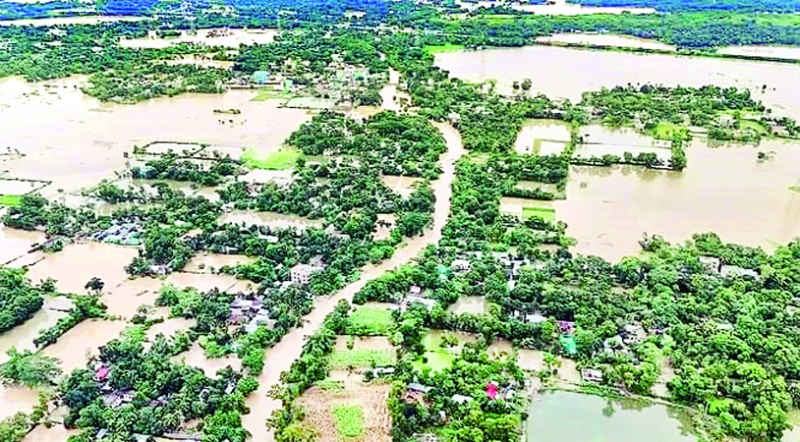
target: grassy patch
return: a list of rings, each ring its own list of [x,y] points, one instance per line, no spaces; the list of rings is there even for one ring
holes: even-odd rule
[[[523,207],[522,214],[523,220],[529,219],[535,216],[537,216],[547,221],[551,221],[555,220],[555,209],[548,207]]]
[[[241,158],[242,163],[247,167],[253,169],[276,170],[286,170],[291,168],[295,165],[296,161],[301,155],[299,151],[289,148],[285,148],[267,155],[263,155],[251,148],[246,151]]]
[[[334,419],[338,435],[342,438],[346,439],[360,437],[364,432],[365,422],[363,412],[360,406],[346,405],[339,405],[334,407],[332,412]]]
[[[355,310],[351,315],[349,319],[346,334],[360,336],[373,336],[386,335],[394,323],[391,311],[387,309],[377,308],[362,307]]]
[[[266,101],[272,99],[289,99],[292,97],[291,94],[285,94],[282,89],[268,88],[262,88],[258,90],[258,94],[250,101]]]
[[[672,122],[660,121],[659,122],[653,131],[653,137],[657,139],[666,140],[672,140],[675,135],[683,132],[686,130],[681,126]]]
[[[418,359],[413,362],[412,365],[415,369],[421,372],[425,367],[429,367],[433,371],[441,371],[452,366],[455,356],[447,350],[443,349],[440,349],[435,351],[427,351]]]
[[[330,369],[335,370],[343,370],[351,368],[365,368],[373,366],[386,366],[395,364],[395,351],[391,349],[337,349],[329,358]]]
[[[341,382],[327,379],[325,380],[319,381],[315,383],[315,386],[325,391],[333,392],[342,391],[344,388]]]
[[[745,129],[750,129],[761,135],[767,135],[768,133],[766,127],[757,121],[747,120],[742,119],[739,123],[740,129],[744,130]]]
[[[13,207],[18,207],[22,205],[22,195],[0,195],[0,205],[4,206]]]
[[[451,44],[447,44],[443,45],[427,45],[424,47],[424,51],[429,54],[444,53],[455,52],[459,51],[464,50],[465,46],[461,45]]]

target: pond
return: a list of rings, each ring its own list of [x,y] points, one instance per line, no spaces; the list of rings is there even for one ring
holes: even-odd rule
[[[698,439],[693,435],[691,422],[687,413],[662,405],[646,405],[642,402],[630,400],[611,400],[596,396],[564,391],[547,391],[535,398],[529,409],[529,416],[526,426],[527,442],[639,442],[643,440],[650,442],[694,442]]]

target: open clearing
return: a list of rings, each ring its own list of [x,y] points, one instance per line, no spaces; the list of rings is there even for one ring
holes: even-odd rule
[[[294,149],[284,148],[282,149],[265,155],[253,149],[249,149],[241,156],[241,160],[245,166],[252,169],[275,170],[286,170],[292,168],[302,153]]]
[[[387,338],[383,337],[378,337],[362,338],[347,336],[339,336],[337,339],[336,350],[330,355],[329,360],[331,370],[338,370],[361,369],[376,366],[388,366],[393,365],[396,361],[396,354],[393,347]],[[348,344],[352,339],[352,348],[348,348]]]
[[[354,385],[343,388],[335,388],[313,387],[307,391],[298,399],[298,403],[307,413],[303,424],[315,429],[317,433],[316,442],[340,442],[344,440],[351,442],[388,442],[392,440],[390,434],[391,422],[387,407],[387,400],[391,387],[387,385]]]
[[[363,307],[359,307],[350,315],[347,328],[347,334],[351,335],[366,336],[375,336],[386,335],[394,323],[391,311],[383,308]]]

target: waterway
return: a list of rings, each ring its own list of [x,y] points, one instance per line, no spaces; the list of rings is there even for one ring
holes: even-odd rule
[[[451,186],[455,173],[455,161],[464,154],[459,133],[448,124],[434,123],[445,139],[448,149],[440,161],[443,171],[439,179],[432,183],[436,199],[433,217],[433,227],[422,236],[408,239],[405,244],[396,251],[392,258],[377,265],[366,266],[363,270],[360,279],[327,298],[317,300],[313,311],[304,318],[304,325],[289,332],[279,343],[267,350],[265,369],[259,377],[259,389],[247,399],[246,404],[251,410],[250,414],[243,416],[243,425],[253,436],[253,440],[261,442],[269,442],[274,440],[272,433],[265,428],[265,422],[275,410],[280,409],[281,403],[266,397],[271,387],[280,381],[280,373],[289,369],[294,361],[300,356],[305,338],[317,330],[327,314],[334,309],[340,299],[352,300],[353,295],[365,286],[367,282],[414,258],[429,244],[435,244],[441,237],[441,230],[445,224],[449,215],[452,192]]]
[[[552,98],[567,98],[575,102],[580,100],[582,92],[621,85],[650,83],[671,86],[700,86],[710,84],[725,87],[747,88],[754,92],[754,97],[761,100],[776,113],[800,120],[800,100],[796,100],[797,90],[796,78],[800,77],[800,65],[697,57],[678,57],[667,54],[641,54],[607,51],[597,51],[545,46],[528,46],[528,47],[442,53],[436,54],[436,65],[449,71],[452,76],[476,82],[492,79],[498,80],[498,91],[511,93],[513,81],[532,79],[532,91],[544,93]],[[762,85],[768,86],[762,93]]]
[[[526,423],[527,442],[638,442],[645,440],[652,442],[695,442],[698,438],[693,434],[690,417],[684,412],[662,405],[649,405],[633,400],[613,400],[595,396],[563,391],[548,391],[536,397],[529,409],[529,417]]]
[[[86,82],[86,77],[75,76],[65,79],[31,84],[18,77],[0,79],[0,117],[3,121],[4,145],[18,150],[26,156],[4,162],[2,169],[8,170],[7,177],[50,180],[54,183],[42,191],[47,196],[56,196],[59,188],[70,194],[96,184],[102,179],[115,179],[115,172],[125,169],[126,160],[122,154],[132,152],[134,146],[142,146],[155,141],[167,141],[205,143],[214,146],[250,147],[261,153],[268,153],[279,149],[287,137],[311,117],[305,110],[279,108],[280,100],[252,101],[257,92],[248,90],[232,90],[222,94],[185,94],[175,97],[163,97],[132,105],[103,103],[82,93],[79,88]],[[241,114],[219,116],[213,109],[241,109]]]

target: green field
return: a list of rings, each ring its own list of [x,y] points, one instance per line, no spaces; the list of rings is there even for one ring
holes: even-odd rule
[[[292,94],[285,94],[282,89],[278,88],[262,88],[258,90],[258,94],[250,101],[266,101],[272,99],[288,99],[292,98]]]
[[[523,220],[529,219],[535,216],[537,216],[547,221],[555,221],[555,209],[548,207],[523,207],[522,214]]]
[[[242,163],[247,167],[252,169],[275,170],[284,170],[291,169],[295,164],[297,160],[301,155],[299,151],[289,148],[285,148],[267,155],[263,155],[251,148],[245,151],[241,158]]]
[[[751,129],[757,133],[761,135],[767,135],[768,131],[764,125],[756,121],[742,119],[739,121],[739,125],[740,129]]]
[[[442,53],[457,52],[465,49],[465,46],[461,45],[453,44],[446,44],[444,45],[425,45],[424,49],[425,53],[431,54]]]
[[[659,122],[653,131],[653,137],[657,139],[666,140],[672,140],[675,134],[680,132],[685,129],[681,126],[671,122],[659,121]]]
[[[338,349],[333,352],[329,358],[330,369],[335,370],[343,370],[351,368],[367,368],[373,366],[387,366],[395,364],[395,351],[392,349]]]
[[[0,195],[0,205],[4,206],[13,207],[18,207],[22,205],[22,201],[23,195]]]
[[[425,367],[429,367],[433,371],[441,371],[452,366],[455,356],[447,350],[443,349],[439,349],[435,351],[427,351],[418,359],[413,362],[412,365],[415,369],[421,372]]]
[[[340,439],[346,439],[360,437],[364,432],[365,422],[363,412],[360,406],[346,405],[339,405],[334,407],[332,412],[336,428]]]
[[[359,307],[350,315],[345,334],[359,336],[373,336],[386,335],[394,323],[391,311],[387,309],[381,308]]]

